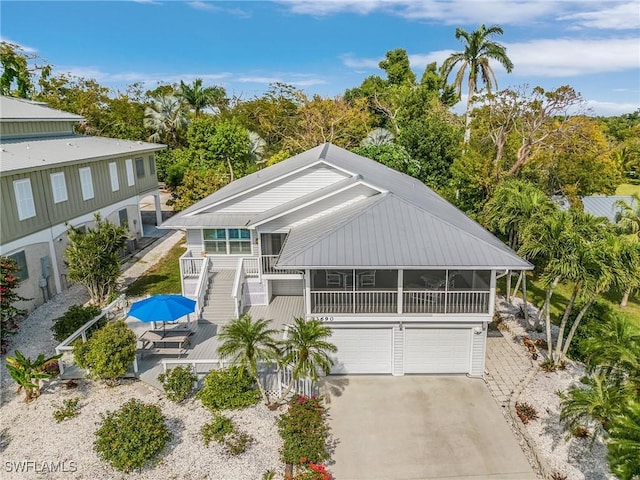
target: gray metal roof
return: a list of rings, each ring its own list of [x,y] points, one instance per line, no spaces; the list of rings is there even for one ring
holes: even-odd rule
[[[531,269],[531,265],[502,243],[498,245],[486,241],[467,230],[462,230],[439,216],[423,209],[392,193],[376,195],[342,210],[339,215],[333,215],[331,219],[318,219],[292,229],[280,255],[277,266],[282,268],[341,267],[433,267],[490,268]]]
[[[582,198],[584,211],[596,216],[606,218],[612,222],[616,221],[615,216],[621,211],[620,207],[615,204],[619,201],[624,201],[632,206],[636,205],[632,196],[586,196]]]
[[[72,121],[77,122],[85,120],[82,116],[50,108],[43,103],[10,97],[0,96],[0,121],[61,121]]]
[[[160,225],[159,228],[173,229],[180,228],[189,228],[227,227],[242,228],[249,224],[250,220],[260,214],[256,213],[207,213],[207,214],[192,216],[183,216],[178,214],[171,217]]]
[[[327,265],[364,266],[447,266],[523,268],[533,268],[529,263],[521,259],[497,238],[418,180],[374,161],[330,144],[323,144],[284,161],[231,183],[172,218],[171,225],[181,225],[181,218],[193,212],[205,210],[210,206],[213,213],[217,204],[290,173],[320,162],[361,177],[360,181],[392,194],[378,206],[379,198],[366,199],[293,229],[284,247],[279,263],[284,268],[289,265],[298,267]],[[194,222],[188,225],[198,228],[212,212],[192,216]],[[273,210],[283,211],[301,202],[297,199]],[[260,219],[269,212],[254,215]],[[300,246],[313,247],[300,251]],[[360,212],[364,217],[357,221]]]
[[[22,170],[28,170],[36,168],[47,168],[55,165],[80,161],[87,161],[110,157],[131,155],[160,150],[166,147],[160,144],[100,137],[77,135],[70,135],[61,137],[37,139],[3,140],[0,146],[0,173],[4,174],[9,172],[16,173]]]

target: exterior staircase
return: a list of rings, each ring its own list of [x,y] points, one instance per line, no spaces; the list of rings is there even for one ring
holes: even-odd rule
[[[205,305],[202,312],[202,318],[199,323],[214,323],[217,325],[225,325],[235,317],[235,306],[231,295],[233,286],[235,271],[231,270],[220,271],[212,272]]]

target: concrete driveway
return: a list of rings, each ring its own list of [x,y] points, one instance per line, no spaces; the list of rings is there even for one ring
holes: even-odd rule
[[[321,388],[329,406],[330,422],[333,437],[337,443],[330,469],[337,480],[378,479],[392,480],[435,479],[491,479],[512,480],[537,479],[493,398],[482,380],[458,376],[334,376],[325,378]]]

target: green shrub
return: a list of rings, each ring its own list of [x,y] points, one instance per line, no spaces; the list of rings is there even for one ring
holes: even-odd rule
[[[123,472],[130,472],[136,469],[140,469],[148,462],[158,457],[170,439],[171,435],[159,406],[144,403],[136,399],[132,399],[121,406],[119,410],[113,411],[103,415],[101,424],[95,435],[94,449],[102,460],[106,461],[114,468]]]
[[[53,416],[57,423],[59,423],[69,418],[74,418],[79,414],[78,409],[79,397],[75,397],[73,398],[64,400],[61,406],[58,406],[58,410],[54,411]]]
[[[85,307],[77,305],[72,305],[63,316],[56,318],[52,327],[53,337],[56,341],[63,341],[85,324],[100,314],[102,310],[98,307],[94,306],[89,306]],[[100,328],[101,324],[95,328]],[[100,324],[101,320],[97,323]]]
[[[111,384],[119,378],[123,377],[134,360],[136,352],[136,335],[121,321],[110,322],[100,329],[85,343],[76,345],[73,350],[76,363],[82,368],[88,370],[90,376]]]
[[[189,366],[185,367],[179,366],[169,370],[165,373],[158,374],[158,379],[162,384],[168,399],[174,402],[180,402],[186,399],[193,389],[198,376],[194,372],[192,367]]]
[[[235,456],[245,452],[249,444],[255,441],[253,437],[243,432],[239,432],[235,427],[231,419],[225,416],[220,415],[216,415],[213,421],[204,425],[201,430],[205,445],[208,447],[212,439],[218,443],[222,444],[226,452],[231,455]]]
[[[225,436],[233,432],[234,430],[234,426],[231,419],[222,415],[215,415],[214,420],[211,422],[204,425],[201,429],[201,433],[204,439],[205,446],[209,446],[212,439],[219,443],[223,442]]]
[[[196,395],[203,405],[213,411],[228,409],[241,409],[256,404],[260,399],[260,393],[255,386],[255,382],[246,371],[242,372],[238,367],[232,367],[227,369],[213,370],[205,377],[203,387]]]
[[[315,463],[321,463],[329,459],[328,445],[329,431],[326,419],[327,415],[326,409],[321,399],[314,396],[308,397],[296,395],[289,403],[288,411],[280,417],[278,424],[280,434],[284,442],[280,452],[282,461],[287,464],[299,465],[302,460]]]
[[[596,331],[599,324],[608,319],[612,318],[615,314],[614,310],[608,305],[600,301],[596,301],[587,311],[577,329],[573,339],[568,349],[567,356],[575,361],[585,362],[585,357],[583,341],[593,337],[595,329]],[[581,305],[577,305],[573,310],[567,325],[567,331],[569,330]]]

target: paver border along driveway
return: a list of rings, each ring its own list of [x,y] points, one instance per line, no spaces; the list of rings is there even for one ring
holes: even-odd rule
[[[325,379],[321,385],[321,391],[327,398],[332,434],[337,443],[330,468],[337,480],[475,479],[512,480],[537,479],[535,475],[484,382],[462,376],[332,376]]]

